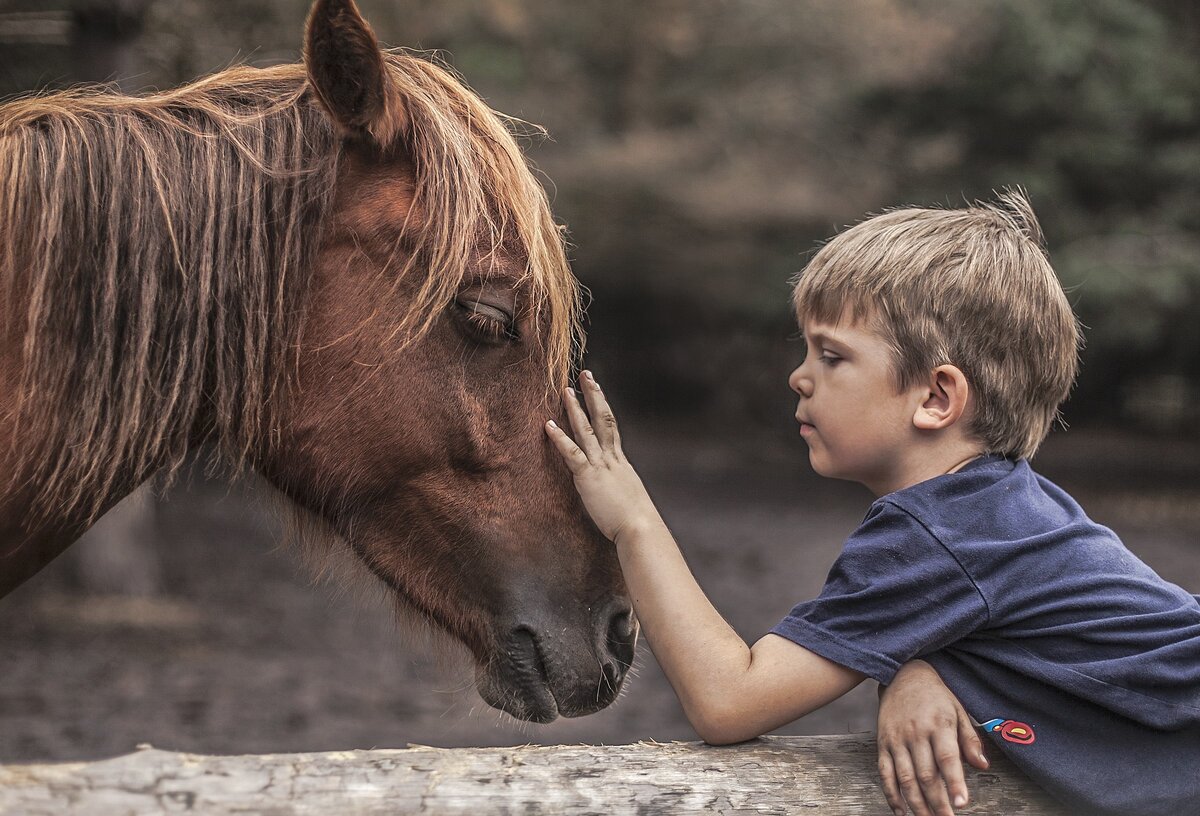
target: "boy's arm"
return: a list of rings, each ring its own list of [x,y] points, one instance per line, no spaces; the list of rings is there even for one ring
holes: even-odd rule
[[[623,531],[617,539],[617,549],[633,605],[655,655],[676,692],[693,727],[705,742],[720,744],[738,742],[761,735],[821,707],[849,691],[865,678],[862,674],[828,660],[778,635],[768,634],[749,647],[716,610],[696,582],[665,525],[660,522]]]
[[[881,687],[877,740],[879,755],[878,762],[887,800],[896,814],[904,814],[905,801],[917,816],[953,816],[952,807],[965,807],[969,797],[959,754],[980,770],[989,767],[979,737],[969,716],[932,667],[919,659],[903,665],[889,686]]]
[[[699,587],[637,475],[622,452],[615,418],[595,382],[586,371],[581,385],[595,428],[570,391],[564,399],[578,445],[552,422],[547,424],[548,434],[570,468],[584,503],[600,530],[615,543],[635,611],[658,660],[698,734],[708,743],[725,744],[752,738],[795,719],[841,696],[863,680],[865,675],[835,663],[781,637],[767,634],[750,648],[722,618]]]

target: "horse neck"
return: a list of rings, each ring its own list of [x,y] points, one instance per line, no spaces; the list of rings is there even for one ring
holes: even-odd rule
[[[0,477],[0,599],[51,561],[86,529],[86,523],[76,514],[61,514],[55,517],[31,517],[28,511],[36,502],[36,490],[33,485],[16,477],[37,447],[28,436],[20,433],[17,420],[17,401],[23,379],[22,362],[23,333],[20,306],[24,303],[16,296],[22,287],[13,284],[4,290],[5,297],[0,298],[0,474],[10,475],[11,480]],[[4,230],[0,228],[0,241],[4,240]]]
[[[213,438],[228,457],[240,462],[251,454],[269,420],[270,400],[284,370],[285,350],[294,344],[303,292],[330,198],[336,161],[328,128],[298,104],[255,117],[219,121],[211,109],[179,112],[177,125],[163,115],[129,116],[127,109],[40,120],[38,130],[7,137],[26,140],[24,155],[42,158],[14,210],[26,218],[10,231],[27,235],[18,262],[1,271],[15,315],[9,321],[0,358],[8,379],[0,403],[0,439],[16,477],[0,500],[0,523],[15,517],[29,529],[68,529],[87,524],[156,469],[177,466],[196,441]]]

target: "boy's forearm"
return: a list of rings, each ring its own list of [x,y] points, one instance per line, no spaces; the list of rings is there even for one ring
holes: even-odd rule
[[[744,676],[751,662],[750,648],[715,609],[694,578],[671,534],[661,519],[652,519],[623,533],[616,538],[617,551],[636,614],[658,661],[681,701],[689,719],[703,738],[707,735],[708,724],[738,697],[725,692]]]

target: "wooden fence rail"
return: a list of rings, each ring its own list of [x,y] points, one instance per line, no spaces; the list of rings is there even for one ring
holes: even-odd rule
[[[132,754],[96,762],[0,766],[0,813],[27,816],[55,815],[122,816],[181,812],[283,816],[350,814],[567,814],[668,814],[672,813],[890,815],[877,780],[874,742],[869,735],[766,738],[731,747],[713,747],[698,743],[644,743],[610,746],[530,746],[482,749],[411,747],[406,749],[239,756],[202,756],[144,748]],[[994,752],[991,771],[969,773],[972,803],[959,813],[1066,815],[1065,811]]]

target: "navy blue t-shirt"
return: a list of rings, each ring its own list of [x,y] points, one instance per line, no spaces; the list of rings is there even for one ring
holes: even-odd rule
[[[1200,815],[1200,598],[1163,579],[1128,551],[1112,531],[1090,520],[1068,493],[1032,471],[1028,463],[993,457],[979,458],[960,470],[879,498],[844,546],[818,598],[799,605],[771,631],[887,685],[904,661],[926,659],[1004,753],[1034,780],[1063,801],[1087,813]]]

